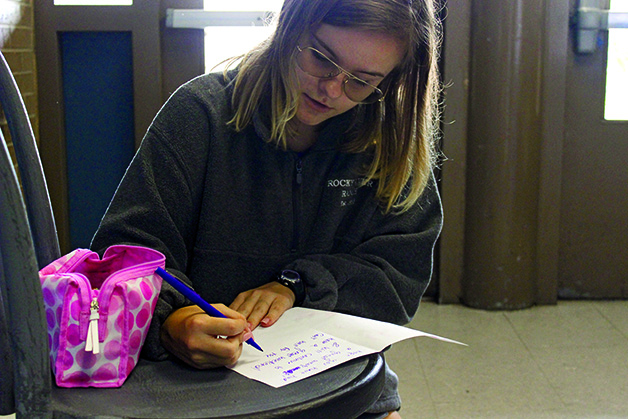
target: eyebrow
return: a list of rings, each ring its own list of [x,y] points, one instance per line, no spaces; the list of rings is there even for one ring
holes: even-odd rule
[[[327,44],[314,34],[312,36],[331,56],[335,62],[339,60],[339,58],[333,50]],[[354,73],[363,74],[375,77],[385,78],[385,75],[381,73],[364,70],[357,70],[350,73],[352,74]],[[347,71],[349,70],[344,70]]]

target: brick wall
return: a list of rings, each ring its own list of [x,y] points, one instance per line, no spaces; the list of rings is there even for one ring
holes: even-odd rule
[[[38,116],[35,53],[33,0],[0,0],[0,48],[12,71],[22,95],[36,137],[38,137]],[[8,144],[11,155],[15,158],[6,119],[0,108],[0,128]]]

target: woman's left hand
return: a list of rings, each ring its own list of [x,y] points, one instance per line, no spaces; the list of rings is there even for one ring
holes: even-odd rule
[[[256,328],[260,324],[265,327],[273,325],[281,316],[284,312],[292,307],[295,301],[295,295],[290,289],[276,282],[270,282],[260,287],[240,293],[229,307],[237,311],[246,316],[252,330]]]

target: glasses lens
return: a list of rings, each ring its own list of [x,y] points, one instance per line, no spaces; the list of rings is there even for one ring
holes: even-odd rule
[[[364,103],[372,103],[376,102],[382,98],[383,94],[380,90],[369,84],[361,80],[348,77],[344,84],[344,91],[348,98],[355,102]]]
[[[309,47],[299,51],[297,58],[297,63],[303,71],[313,76],[321,78],[334,77],[341,73],[340,71],[334,63],[321,53]]]

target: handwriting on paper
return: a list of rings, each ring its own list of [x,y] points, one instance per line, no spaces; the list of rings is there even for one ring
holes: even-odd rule
[[[280,378],[282,384],[287,384],[309,376],[351,359],[361,356],[371,351],[358,345],[352,344],[341,339],[326,334],[322,332],[314,332],[288,345],[284,345],[277,349],[264,355],[264,358],[250,365],[250,368],[261,374],[274,374],[276,378]]]
[[[300,308],[293,308],[284,313],[276,324],[267,328],[257,328],[254,333],[256,342],[265,350],[261,352],[244,345],[241,357],[232,369],[245,376],[265,383],[274,387],[280,387],[308,377],[355,358],[381,351],[390,344],[412,337],[425,336],[453,343],[460,343],[412,329],[387,323],[336,313]]]

